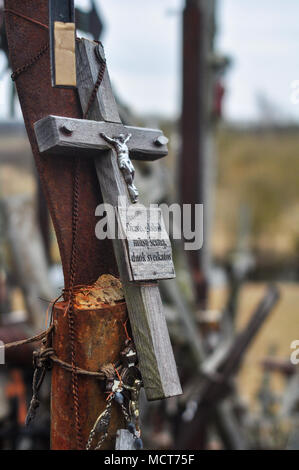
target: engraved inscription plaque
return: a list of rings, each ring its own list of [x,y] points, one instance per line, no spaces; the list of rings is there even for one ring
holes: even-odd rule
[[[135,281],[142,281],[169,279],[175,277],[175,271],[172,256],[172,249],[168,234],[166,230],[161,211],[159,208],[152,208],[148,209],[143,206],[118,207],[118,210],[121,232],[126,241],[128,252],[129,269],[131,270],[131,278]]]

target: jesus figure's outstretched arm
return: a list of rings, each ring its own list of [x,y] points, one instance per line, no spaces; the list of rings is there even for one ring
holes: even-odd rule
[[[115,144],[115,140],[112,138],[111,138],[104,133],[100,133],[100,136],[105,140],[112,145]]]
[[[126,138],[124,143],[127,143],[130,139],[132,136],[132,134],[128,134]]]

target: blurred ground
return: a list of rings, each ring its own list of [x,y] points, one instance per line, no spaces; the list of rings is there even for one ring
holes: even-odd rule
[[[213,251],[215,256],[222,256],[235,247],[241,206],[248,209],[250,221],[250,243],[252,248],[261,252],[274,251],[276,256],[292,256],[298,254],[299,246],[299,162],[298,156],[299,140],[298,129],[289,127],[266,129],[258,127],[250,129],[225,128],[219,128],[217,136],[218,158],[216,203],[213,236]]]
[[[213,251],[214,257],[220,265],[228,260],[232,251],[236,249],[240,232],[240,223],[241,211],[245,208],[247,212],[247,240],[248,248],[255,257],[257,274],[260,279],[266,275],[285,280],[289,279],[293,282],[279,282],[281,293],[281,301],[264,326],[247,354],[241,371],[238,377],[239,384],[243,397],[250,401],[252,406],[257,406],[256,394],[261,384],[262,376],[261,360],[270,353],[286,359],[290,357],[290,343],[297,338],[299,294],[298,275],[299,217],[299,161],[298,157],[299,139],[298,130],[293,127],[265,129],[261,128],[243,129],[225,127],[219,129],[217,134],[218,164],[216,179],[215,212],[213,234]],[[266,285],[263,281],[243,284],[239,301],[239,314],[237,320],[238,329],[244,326],[263,293]],[[225,287],[211,289],[210,298],[210,309],[216,309],[223,307],[227,295]],[[271,374],[273,391],[282,392],[284,385],[284,381],[280,374]]]

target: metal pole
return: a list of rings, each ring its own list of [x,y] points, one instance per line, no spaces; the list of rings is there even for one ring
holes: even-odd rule
[[[192,229],[195,230],[195,204],[204,204],[204,246],[195,254],[192,250],[188,254],[189,262],[191,267],[197,302],[200,308],[206,308],[208,287],[207,278],[209,263],[209,232],[211,213],[209,201],[210,175],[211,136],[209,131],[213,94],[213,78],[209,61],[209,55],[213,49],[215,0],[187,0],[183,14],[183,71],[181,128],[182,144],[179,174],[180,178],[180,199],[182,204],[191,204],[193,223]]]

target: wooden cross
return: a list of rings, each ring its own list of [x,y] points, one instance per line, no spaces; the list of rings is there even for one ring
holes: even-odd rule
[[[152,161],[167,155],[166,140],[161,131],[124,126],[120,119],[112,91],[108,72],[106,67],[102,81],[88,116],[92,121],[82,120],[51,116],[46,117],[35,124],[36,137],[41,154],[53,155],[57,154],[72,157],[79,154],[83,158],[93,157],[104,202],[117,208],[119,196],[124,197],[129,206],[131,202],[124,176],[120,169],[115,151],[103,136],[104,134],[110,137],[131,134],[131,137],[127,144],[131,158]],[[128,266],[128,251],[124,240],[116,238],[113,243],[120,276],[123,286],[131,325],[146,393],[148,400],[154,400],[174,396],[182,393],[162,305],[157,280],[138,282],[132,280]],[[78,91],[83,112],[87,110],[91,95],[99,76],[99,71],[105,60],[103,48],[99,43],[83,39],[77,42],[77,77]]]

